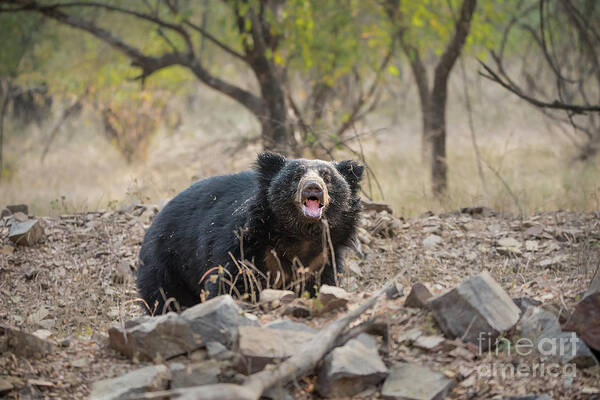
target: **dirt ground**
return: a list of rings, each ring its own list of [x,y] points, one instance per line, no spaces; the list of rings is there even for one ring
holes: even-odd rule
[[[484,362],[516,362],[504,353],[467,356],[451,354],[443,349],[431,352],[411,345],[405,336],[412,329],[417,328],[429,335],[441,333],[429,312],[403,307],[404,300],[413,283],[422,282],[435,294],[441,293],[480,271],[488,270],[512,298],[526,296],[542,302],[564,319],[585,290],[600,263],[600,213],[552,212],[524,218],[497,214],[481,208],[472,208],[443,215],[425,215],[407,220],[382,213],[365,213],[359,234],[360,246],[348,252],[346,264],[350,267],[342,285],[352,293],[357,304],[396,273],[404,271],[399,283],[404,287],[404,297],[382,300],[367,316],[378,315],[389,323],[392,340],[384,359],[390,365],[397,361],[413,361],[442,372],[457,382],[449,397],[478,399],[546,392],[555,399],[598,398],[600,391],[600,367],[578,370],[574,378],[541,376],[517,378],[482,377],[477,374],[478,365]],[[7,240],[9,230],[6,217],[0,224],[0,323],[32,332],[42,327],[53,333],[52,339],[61,344],[57,352],[39,359],[20,358],[10,353],[0,354],[0,376],[9,378],[15,389],[7,394],[8,398],[86,398],[93,381],[116,376],[139,367],[105,345],[106,333],[110,326],[144,314],[138,302],[134,281],[137,255],[144,232],[157,209],[137,206],[120,211],[94,212],[41,219],[45,233],[44,241],[32,247],[14,246]],[[294,396],[313,399],[314,379],[309,377],[299,382]],[[265,314],[248,304],[247,308],[264,321],[278,318],[280,309]],[[317,327],[337,316],[328,314],[302,321]],[[374,389],[361,394],[369,398],[379,398],[380,394]],[[431,234],[442,239],[432,245]]]

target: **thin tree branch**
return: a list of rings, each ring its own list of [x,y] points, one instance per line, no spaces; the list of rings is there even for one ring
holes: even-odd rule
[[[229,54],[247,63],[248,61],[246,57],[242,54],[236,51],[219,40],[207,31],[200,26],[196,25],[189,21],[185,21],[184,24],[190,27],[217,46]]]
[[[521,88],[515,83],[509,80],[508,76],[502,73],[502,77],[482,61],[478,60],[481,66],[484,68],[486,73],[479,72],[480,75],[500,85],[510,92],[516,95],[522,99],[535,106],[543,108],[569,111],[578,114],[589,112],[600,112],[600,105],[579,105],[563,103],[557,100],[550,102],[543,101],[525,94]]]
[[[80,2],[58,3],[42,4],[35,2],[28,2],[24,6],[24,11],[31,7],[41,12],[51,9],[62,9],[70,7],[86,7],[99,8],[132,16],[161,26],[176,32],[184,39],[189,53],[193,54],[193,46],[189,34],[182,26],[168,22],[156,16],[146,14],[136,11],[108,4],[95,2]]]

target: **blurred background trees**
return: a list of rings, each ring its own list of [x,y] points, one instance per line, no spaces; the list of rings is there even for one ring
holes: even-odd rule
[[[475,0],[231,0],[48,1],[0,0],[0,33],[7,45],[0,55],[0,146],[8,140],[30,140],[30,130],[39,132],[27,149],[40,148],[42,162],[58,145],[61,133],[74,140],[82,129],[100,133],[132,167],[145,162],[159,131],[171,136],[186,129],[188,118],[209,112],[211,99],[197,97],[198,87],[208,88],[227,101],[227,121],[245,121],[251,115],[259,132],[240,141],[234,152],[258,142],[260,147],[295,156],[327,158],[365,157],[364,143],[373,146],[385,130],[376,127],[384,114],[403,115],[411,104],[419,105],[420,169],[428,169],[428,193],[443,201],[452,183],[449,172],[453,167],[446,149],[455,140],[448,128],[448,100],[458,98],[470,105],[469,93],[486,91],[493,83],[474,79],[479,72],[540,110],[547,131],[562,133],[575,145],[578,159],[593,163],[600,144],[598,112],[600,81],[598,49],[598,7],[594,0],[529,0],[507,1]],[[10,162],[5,155],[1,171],[4,178],[11,174]],[[471,105],[461,111],[469,119],[473,136]],[[480,106],[495,109],[503,105],[497,102]],[[462,79],[452,73],[460,62]],[[219,135],[226,137],[228,128],[218,127]]]

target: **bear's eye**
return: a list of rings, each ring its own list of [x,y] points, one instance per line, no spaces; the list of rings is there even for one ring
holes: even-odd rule
[[[326,170],[320,170],[319,173],[321,177],[326,184],[330,184],[331,182],[331,174]]]

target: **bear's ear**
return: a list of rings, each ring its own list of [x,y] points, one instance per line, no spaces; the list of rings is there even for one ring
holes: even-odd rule
[[[282,169],[286,162],[286,158],[279,154],[270,151],[266,151],[258,154],[256,165],[256,169],[260,176],[262,182],[268,182]]]
[[[336,169],[341,173],[353,189],[357,188],[360,181],[361,181],[364,170],[364,166],[352,160],[343,160],[345,161],[336,162],[335,165]]]

